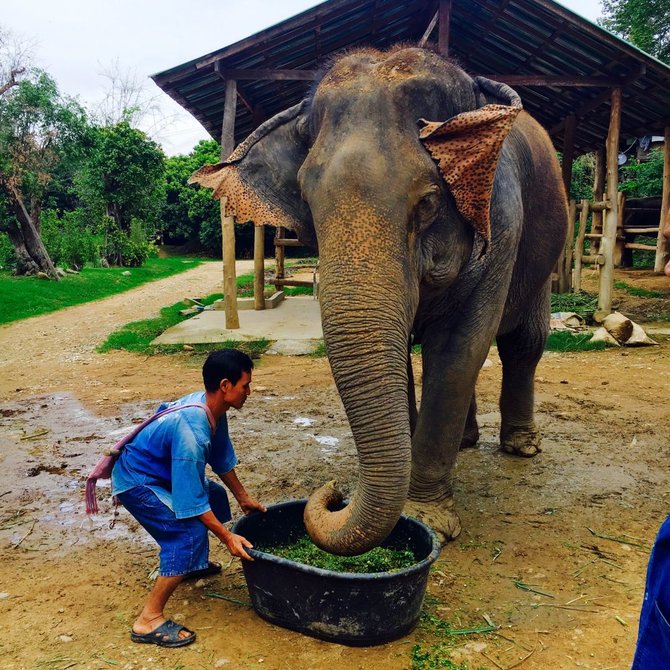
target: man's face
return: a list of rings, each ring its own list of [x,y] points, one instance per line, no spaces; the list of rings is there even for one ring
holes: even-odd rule
[[[221,388],[224,394],[224,400],[229,406],[239,410],[241,409],[251,392],[250,386],[251,380],[251,372],[244,372],[236,384],[232,384],[229,380],[225,379],[221,381]]]

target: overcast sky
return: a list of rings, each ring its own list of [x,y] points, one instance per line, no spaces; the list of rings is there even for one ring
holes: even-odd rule
[[[319,3],[312,0],[200,0],[193,2],[172,0],[0,0],[0,27],[34,43],[33,62],[46,70],[56,79],[61,91],[77,98],[88,108],[103,98],[109,82],[101,73],[117,67],[122,73],[131,73],[139,80],[146,81],[148,93],[157,95],[161,105],[161,116],[170,121],[156,137],[169,155],[189,152],[196,143],[209,136],[197,121],[146,78],[151,75],[221,48],[301,12]],[[601,13],[600,0],[560,0],[560,4],[594,22]]]

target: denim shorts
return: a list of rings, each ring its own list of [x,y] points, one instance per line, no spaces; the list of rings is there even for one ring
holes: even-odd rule
[[[159,575],[168,577],[181,575],[208,567],[209,552],[208,529],[197,516],[178,520],[173,511],[163,503],[148,486],[138,486],[117,495],[118,499],[136,520],[141,524],[160,546],[160,560]],[[212,511],[222,524],[232,519],[226,490],[222,486],[208,479],[209,500]]]

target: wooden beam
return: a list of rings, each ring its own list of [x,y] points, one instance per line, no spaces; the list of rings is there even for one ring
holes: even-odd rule
[[[621,111],[622,96],[620,87],[611,92],[611,103],[610,124],[606,148],[607,178],[607,196],[610,206],[604,217],[603,228],[603,236],[600,242],[600,253],[604,256],[605,262],[601,268],[598,303],[597,311],[594,315],[595,320],[600,322],[612,311],[612,296],[614,280],[614,249],[616,241],[618,218],[618,159],[620,135]]]
[[[670,260],[670,148],[670,125],[665,127],[664,136],[664,163],[662,187],[662,197],[661,210],[654,268],[655,272],[664,272],[664,267]]]
[[[440,0],[438,11],[439,15],[438,26],[438,47],[439,53],[448,58],[449,52],[450,23],[452,4],[452,0]]]
[[[320,74],[317,70],[266,69],[222,69],[221,73],[226,79],[245,80],[288,80],[313,81],[319,78]]]
[[[611,99],[611,91],[605,91],[593,99],[574,112],[575,116],[580,119],[594,111],[598,107]],[[646,67],[641,65],[619,82],[616,86],[619,88],[627,87],[634,83],[646,73]],[[565,119],[549,130],[549,135],[552,136],[562,131],[565,123]]]
[[[423,48],[428,41],[438,21],[439,17],[439,10],[433,16],[427,28],[422,37],[418,42],[418,46]]]
[[[226,329],[239,329],[240,325],[237,307],[237,287],[236,280],[234,218],[225,215],[225,209],[227,200],[224,196],[221,200],[222,245],[223,247],[223,286],[225,299],[224,304]],[[232,152],[234,148],[235,124],[237,93],[236,80],[227,80],[226,85],[224,111],[221,136],[221,161],[225,160]]]
[[[511,86],[545,86],[568,87],[605,87],[610,88],[621,85],[621,80],[609,77],[599,77],[585,76],[581,77],[568,75],[560,76],[527,75],[515,74],[506,75],[502,74],[492,74],[490,75],[482,75],[487,78],[505,83]]]

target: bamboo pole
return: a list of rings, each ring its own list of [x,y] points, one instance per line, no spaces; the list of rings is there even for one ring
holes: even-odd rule
[[[264,239],[265,225],[254,226],[254,310],[265,310],[264,284]]]
[[[600,253],[604,256],[605,262],[601,268],[598,305],[594,318],[599,322],[611,313],[614,278],[614,247],[616,239],[618,216],[618,161],[622,97],[620,87],[612,90],[610,123],[606,146],[607,182],[607,198],[610,203],[610,208],[604,217],[603,226],[603,236],[600,242]]]
[[[221,198],[221,205],[222,245],[223,249],[223,280],[225,320],[225,329],[236,329],[240,328],[237,306],[237,290],[235,260],[235,248],[234,217],[225,216],[225,209],[227,198]],[[225,160],[232,152],[234,145],[237,88],[235,80],[226,80],[224,114],[222,123],[221,144],[221,161]]]
[[[666,126],[664,133],[664,162],[661,213],[660,218],[654,269],[655,272],[663,273],[665,265],[670,259],[670,225],[670,126]]]
[[[581,290],[581,277],[584,254],[584,244],[587,224],[589,213],[589,203],[588,199],[583,199],[581,203],[578,234],[575,245],[574,260],[573,291],[576,293]]]

